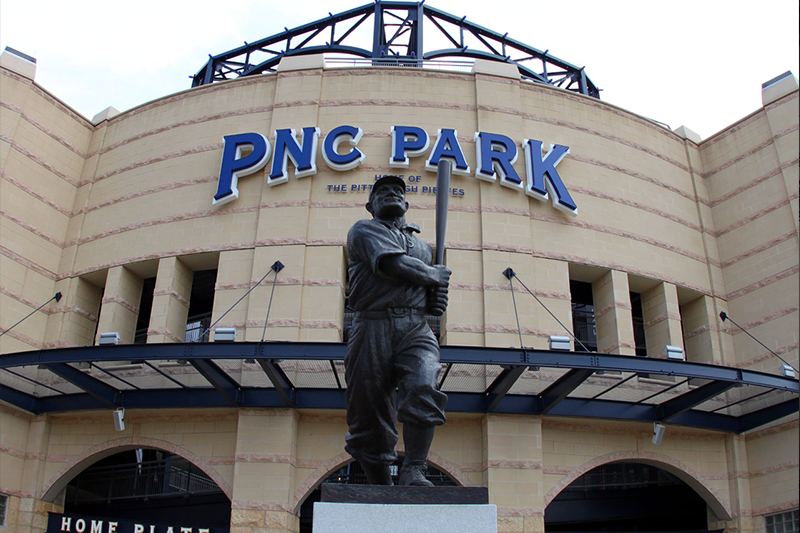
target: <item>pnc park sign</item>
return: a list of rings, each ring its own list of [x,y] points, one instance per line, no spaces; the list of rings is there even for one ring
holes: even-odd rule
[[[319,127],[305,127],[301,131],[299,140],[295,129],[280,129],[275,131],[274,147],[262,133],[243,133],[225,136],[217,190],[211,204],[219,206],[239,198],[238,179],[264,169],[272,156],[272,164],[267,176],[267,184],[271,186],[287,183],[289,177],[287,168],[290,158],[295,166],[294,178],[303,178],[317,173],[316,159],[319,151],[320,131]],[[479,179],[490,182],[499,181],[503,186],[520,191],[543,202],[551,198],[554,207],[573,216],[577,215],[577,207],[555,168],[570,151],[568,146],[551,144],[545,153],[541,140],[525,139],[520,143],[524,151],[526,175],[525,183],[513,167],[519,152],[517,144],[507,136],[477,131],[474,135],[476,146],[476,164],[474,175]],[[424,165],[427,171],[436,172],[440,159],[451,160],[453,174],[471,176],[472,170],[464,155],[455,129],[440,128],[432,144],[428,133],[420,127],[408,126],[391,126],[391,156],[388,162],[390,168],[408,169],[410,158],[428,155]],[[367,156],[358,147],[364,131],[360,128],[343,124],[333,129],[323,139],[321,153],[328,167],[336,171],[348,171],[356,168],[364,162]]]

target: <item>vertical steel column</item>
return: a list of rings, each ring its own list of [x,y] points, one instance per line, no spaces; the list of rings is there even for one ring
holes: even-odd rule
[[[203,84],[205,85],[209,84],[213,82],[214,64],[213,58],[209,58],[206,67],[205,71]]]
[[[380,58],[386,41],[383,23],[383,11],[384,11],[381,0],[376,0],[374,7],[374,25],[372,54],[373,58]]]
[[[580,73],[580,90],[581,94],[588,95],[589,95],[588,85],[586,73],[584,68],[581,68]]]
[[[424,49],[423,46],[423,27],[422,27],[424,16],[424,4],[421,2],[417,4],[412,16],[410,12],[409,20],[413,18],[413,25],[411,37],[409,42],[411,50],[409,51],[409,55],[413,55],[413,57],[421,62],[423,58]],[[419,66],[422,66],[420,62]]]

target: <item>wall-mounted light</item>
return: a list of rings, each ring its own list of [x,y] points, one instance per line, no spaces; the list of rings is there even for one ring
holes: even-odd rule
[[[794,368],[789,365],[784,364],[783,366],[782,364],[780,371],[782,376],[792,378],[796,378],[797,375],[794,369]]]
[[[666,358],[672,360],[676,360],[685,361],[685,355],[683,349],[680,347],[668,345],[664,347],[663,352]]]
[[[236,335],[237,331],[235,327],[232,328],[228,327],[222,328],[215,328],[214,342],[234,342],[236,339]]]
[[[652,442],[655,445],[660,445],[663,439],[665,431],[665,426],[655,421],[654,425],[654,429],[653,433]]]
[[[117,408],[113,413],[113,417],[116,431],[125,431],[125,426],[124,415],[125,411],[124,408]]]
[[[98,342],[99,345],[115,345],[119,344],[120,337],[118,332],[107,332],[105,333],[101,333]]]
[[[570,337],[564,336],[551,335],[549,338],[549,346],[550,350],[565,351],[571,351],[572,347]]]

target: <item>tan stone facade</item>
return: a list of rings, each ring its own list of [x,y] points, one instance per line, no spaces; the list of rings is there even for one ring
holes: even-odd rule
[[[107,113],[92,124],[35,83],[29,71],[4,62],[0,74],[0,328],[8,328],[59,291],[65,295],[0,338],[0,353],[90,345],[100,332],[117,331],[125,344],[133,341],[145,280],[155,278],[147,343],[183,342],[194,271],[217,269],[212,319],[216,320],[278,261],[282,262],[265,336],[272,341],[341,341],[346,280],[345,232],[356,219],[365,218],[366,191],[350,190],[389,172],[392,125],[417,125],[434,137],[438,128],[455,128],[473,175],[453,177],[452,186],[465,192],[451,198],[446,262],[453,271],[450,307],[443,321],[443,344],[495,347],[519,346],[514,308],[503,270],[511,266],[563,323],[572,324],[570,280],[592,283],[600,352],[634,355],[630,292],[641,293],[649,357],[661,357],[664,344],[684,347],[688,360],[777,373],[782,363],[717,315],[723,310],[792,364],[798,365],[798,89],[793,78],[766,91],[764,107],[701,143],[602,101],[519,80],[518,74],[480,60],[472,73],[386,68],[325,69],[321,58],[282,64],[278,73],[213,84],[162,98],[121,114]],[[798,415],[743,435],[670,427],[660,447],[650,444],[651,425],[542,417],[453,413],[434,441],[430,461],[465,486],[488,486],[502,532],[543,532],[545,507],[563,488],[596,465],[626,459],[657,465],[689,483],[709,503],[709,525],[730,531],[763,532],[765,514],[798,507]],[[116,433],[104,413],[70,413],[34,416],[0,404],[0,492],[10,496],[9,531],[42,531],[45,512],[59,508],[59,493],[83,467],[122,448],[155,447],[178,453],[206,471],[233,502],[232,532],[297,531],[299,505],[330,471],[349,460],[343,451],[344,413],[282,409],[129,411],[127,430]],[[334,172],[318,157],[318,174],[289,182],[269,187],[264,171],[239,179],[239,199],[213,208],[224,135],[258,131],[273,140],[275,129],[317,126],[324,134],[344,123],[363,128],[366,162],[351,172]],[[525,194],[475,177],[475,131],[569,146],[571,151],[557,169],[580,209],[574,219]],[[272,284],[263,283],[217,325],[237,327],[241,340],[261,340]],[[517,297],[524,345],[546,349],[548,336],[562,333],[557,322],[520,291]],[[424,239],[433,239],[434,197],[421,189],[436,183],[420,156],[400,173],[420,177],[408,217],[421,226]],[[331,192],[330,184],[347,185],[348,192]],[[523,157],[514,166],[525,175]]]

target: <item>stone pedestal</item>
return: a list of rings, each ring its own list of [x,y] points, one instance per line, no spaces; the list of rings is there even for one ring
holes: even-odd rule
[[[488,504],[488,490],[484,487],[398,487],[335,485],[322,485],[322,501],[314,504],[313,528],[315,533],[407,533],[411,531],[419,533],[497,533],[497,506]]]

